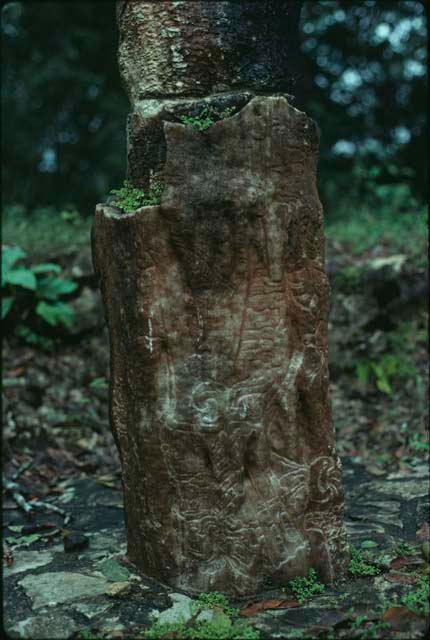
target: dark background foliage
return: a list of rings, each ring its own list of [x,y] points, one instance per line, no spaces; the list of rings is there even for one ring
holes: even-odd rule
[[[117,37],[114,2],[7,2],[2,11],[3,87],[3,201],[5,205],[20,204],[31,210],[42,205],[60,207],[73,202],[84,216],[92,214],[95,203],[105,198],[110,189],[122,182],[125,172],[125,122],[128,109],[127,99],[120,83],[116,60]],[[420,201],[425,197],[426,177],[424,146],[425,108],[426,20],[424,3],[416,1],[372,0],[305,1],[301,21],[302,46],[305,60],[304,83],[307,109],[321,127],[320,193],[328,215],[333,216],[342,209],[339,203],[359,197],[373,199],[376,185],[401,184]]]

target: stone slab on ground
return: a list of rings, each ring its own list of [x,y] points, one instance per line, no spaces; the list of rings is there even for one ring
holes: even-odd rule
[[[40,540],[27,547],[13,547],[14,560],[4,573],[4,628],[11,638],[80,638],[84,632],[103,637],[113,637],[119,633],[133,638],[156,620],[169,617],[179,600],[189,606],[189,599],[152,579],[141,575],[123,558],[126,550],[123,517],[119,492],[99,485],[89,478],[75,481],[73,499],[65,505],[73,515],[73,528],[86,534],[90,540],[88,548],[82,551],[65,553],[59,538],[52,546]],[[415,532],[428,520],[428,474],[424,466],[403,473],[375,479],[346,459],[344,469],[347,504],[345,520],[351,544],[359,548],[364,541],[372,541],[378,554],[384,555],[388,563],[397,555],[396,548],[401,542],[419,546]],[[381,575],[376,577],[352,578],[325,590],[323,594],[296,608],[267,610],[246,619],[260,631],[261,639],[301,636],[300,632],[316,637],[331,628],[338,638],[355,638],[351,627],[351,606],[355,615],[367,615],[372,621],[382,603],[393,602],[412,589],[411,585],[388,581]],[[291,597],[279,589],[271,589],[268,584],[268,590],[251,597],[230,601],[231,606],[240,608],[253,601]],[[401,631],[390,631],[389,638],[422,638],[426,621],[414,616],[411,627]],[[19,510],[7,510],[4,523],[23,524],[27,521]],[[130,585],[125,595],[109,596],[107,590],[110,584]]]

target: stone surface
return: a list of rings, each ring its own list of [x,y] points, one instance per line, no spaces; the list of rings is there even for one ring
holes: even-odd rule
[[[176,623],[181,622],[186,623],[191,619],[195,612],[193,608],[193,600],[189,597],[183,594],[177,593],[170,593],[169,597],[173,604],[171,607],[161,612],[154,610],[151,613],[151,618],[157,621],[161,624]],[[208,622],[212,620],[214,616],[214,609],[203,609],[199,614],[196,619],[197,622]]]
[[[3,577],[5,578],[15,574],[19,573],[40,567],[50,563],[53,558],[53,553],[46,551],[28,551],[20,550],[11,566],[7,566],[3,568]]]
[[[343,497],[328,396],[327,345],[328,282],[324,271],[322,210],[316,190],[317,131],[315,124],[280,95],[254,97],[234,116],[218,122],[202,133],[189,126],[168,122],[164,126],[166,143],[165,186],[160,206],[146,207],[128,215],[119,215],[111,208],[98,205],[93,230],[94,261],[100,282],[110,331],[111,353],[111,412],[113,429],[122,460],[129,557],[149,575],[189,592],[215,590],[243,594],[255,592],[267,582],[281,583],[314,567],[324,581],[332,581],[346,563],[346,536],[341,522]]]
[[[111,559],[107,559],[99,564],[99,569],[108,580],[114,582],[126,582],[130,576],[130,572],[126,568],[122,566],[118,563]]]
[[[119,66],[125,87],[132,103],[148,97],[199,96],[236,89],[249,88],[261,91],[286,91],[296,93],[296,86],[301,73],[301,63],[298,24],[302,0],[265,0],[258,2],[247,0],[236,3],[225,0],[217,1],[197,0],[192,2],[119,2],[117,15],[120,38],[119,45]]]
[[[26,638],[31,638],[43,640],[49,639],[58,640],[70,637],[73,633],[79,629],[79,624],[68,616],[55,612],[57,614],[33,616],[19,622],[7,632],[11,637]]]
[[[26,576],[20,583],[26,593],[33,601],[33,608],[36,609],[46,606],[51,606],[101,594],[105,592],[107,582],[103,579],[78,573],[58,571],[54,573],[46,573]]]

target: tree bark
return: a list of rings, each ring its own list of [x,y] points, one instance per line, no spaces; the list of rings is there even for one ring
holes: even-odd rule
[[[109,326],[111,357],[111,421],[122,463],[129,557],[146,573],[176,587],[192,592],[215,590],[246,595],[271,584],[280,584],[315,567],[322,580],[330,582],[345,569],[347,546],[342,521],[343,497],[339,459],[336,453],[328,393],[327,344],[328,284],[324,269],[323,215],[316,188],[318,133],[315,123],[291,105],[291,98],[281,91],[272,95],[257,73],[240,75],[242,55],[253,58],[248,67],[255,70],[266,60],[277,88],[289,83],[277,63],[288,58],[274,20],[267,20],[274,2],[243,2],[235,15],[229,2],[131,2],[119,7],[121,69],[140,123],[128,167],[135,184],[145,184],[155,170],[165,185],[160,204],[123,215],[107,205],[97,205],[93,234],[93,252]],[[178,122],[179,115],[216,103],[233,107],[237,112],[202,132]],[[168,65],[153,34],[170,29],[165,24],[174,24],[175,57]],[[275,2],[282,24],[296,23],[298,2]],[[254,21],[244,34],[237,18],[250,8],[267,22]],[[182,50],[190,51],[184,74],[171,68]],[[173,78],[180,78],[188,98],[173,100]],[[209,63],[215,33],[221,50],[214,69]],[[220,82],[231,83],[226,93],[201,97]],[[239,43],[257,43],[243,55]],[[237,30],[236,40],[231,42],[227,23]],[[141,160],[148,145],[158,152]],[[270,42],[267,60],[260,39]],[[227,53],[222,57],[224,42],[220,24],[225,30]]]

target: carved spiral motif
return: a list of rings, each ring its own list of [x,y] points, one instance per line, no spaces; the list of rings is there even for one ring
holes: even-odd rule
[[[222,426],[219,419],[221,415],[222,407],[225,391],[223,387],[213,382],[201,382],[192,390],[192,404],[196,417],[198,423],[201,428],[208,431],[218,431]]]
[[[313,488],[312,500],[320,504],[331,502],[335,498],[341,494],[341,472],[339,460],[332,457],[324,457],[317,457],[311,464],[310,476],[312,480]]]

